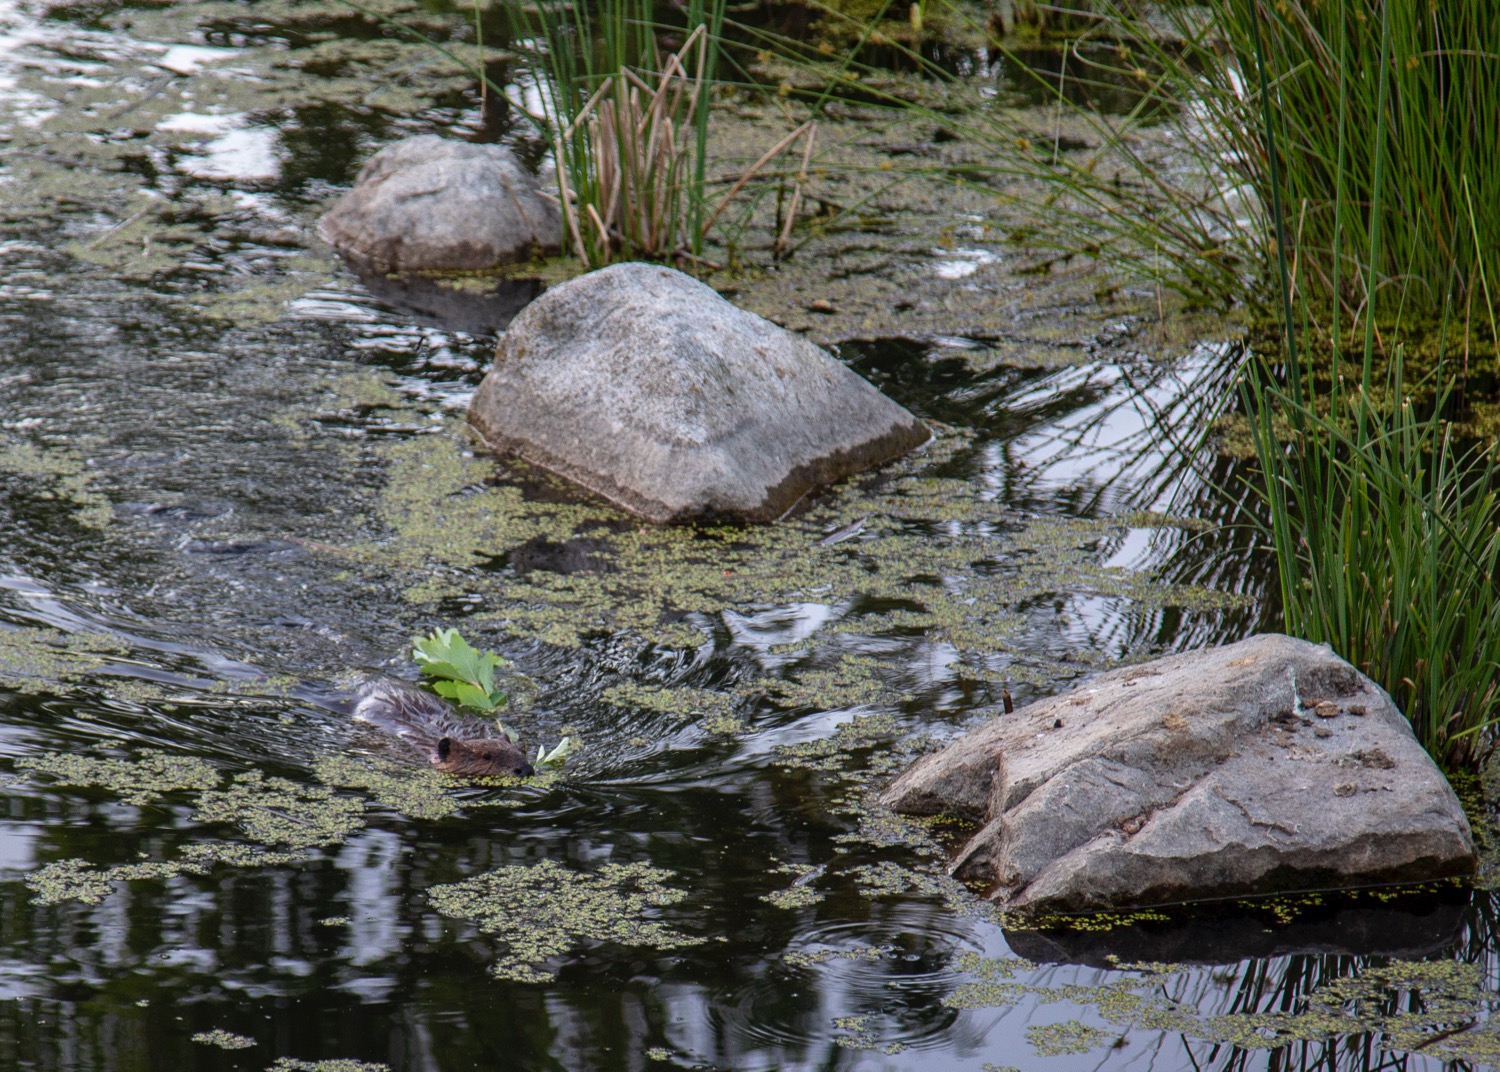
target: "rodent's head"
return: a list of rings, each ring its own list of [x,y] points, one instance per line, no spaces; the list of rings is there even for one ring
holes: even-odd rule
[[[467,777],[500,776],[527,777],[536,773],[522,751],[510,741],[500,738],[458,739],[445,736],[438,741],[431,759],[432,766],[439,771]]]

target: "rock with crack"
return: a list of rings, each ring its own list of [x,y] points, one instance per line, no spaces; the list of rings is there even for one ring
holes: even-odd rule
[[[340,253],[360,267],[380,272],[475,271],[490,269],[530,258],[534,252],[556,252],[561,238],[560,215],[555,205],[542,194],[538,181],[505,147],[453,141],[430,134],[399,140],[378,151],[362,168],[352,189],[320,220],[319,232]]]
[[[914,763],[883,792],[883,801],[901,813],[959,815],[981,824],[950,865],[957,877],[987,884],[992,899],[1021,910],[1068,912],[1144,906],[1202,899],[1423,881],[1473,872],[1475,855],[1468,821],[1453,791],[1385,692],[1326,647],[1278,635],[1260,635],[1233,645],[1180,655],[1100,675],[1084,686],[1001,717]]]
[[[724,300],[710,288],[682,273],[656,264],[624,263],[587,274],[547,292],[519,314],[499,341],[495,361],[471,402],[468,418],[491,446],[551,470],[655,522],[678,522],[704,518],[759,521],[776,519],[811,489],[901,456],[928,439],[929,432],[916,418],[813,343]]]

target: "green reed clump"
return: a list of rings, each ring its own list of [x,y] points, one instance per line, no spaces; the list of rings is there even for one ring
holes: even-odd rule
[[[1390,691],[1430,754],[1454,766],[1478,766],[1493,749],[1500,708],[1500,502],[1495,483],[1500,475],[1493,444],[1456,442],[1453,426],[1442,418],[1453,390],[1440,365],[1434,407],[1423,413],[1406,397],[1402,353],[1397,346],[1383,383],[1376,382],[1374,315],[1365,311],[1363,363],[1357,379],[1344,379],[1336,363],[1326,399],[1315,396],[1315,381],[1301,366],[1293,309],[1297,289],[1292,265],[1308,260],[1300,245],[1289,241],[1284,118],[1275,109],[1269,87],[1275,67],[1268,36],[1256,22],[1252,73],[1259,87],[1272,233],[1285,331],[1286,375],[1280,383],[1264,363],[1252,367],[1243,393],[1261,470],[1258,490],[1269,514],[1269,534],[1276,553],[1285,628],[1296,635],[1326,643]],[[1400,197],[1385,180],[1397,145],[1388,136],[1401,117],[1382,106],[1370,116],[1374,127],[1350,154],[1341,140],[1333,186],[1343,191],[1347,175],[1369,176],[1368,227],[1357,249],[1364,295],[1375,295],[1386,273],[1381,225],[1389,196]],[[1471,261],[1450,247],[1447,277],[1452,279],[1473,263],[1469,292],[1489,290],[1485,259]],[[1454,304],[1463,294],[1445,294],[1443,343]],[[1469,208],[1457,224],[1477,233],[1477,214]],[[1384,12],[1382,55],[1388,55],[1392,18]],[[1391,89],[1381,74],[1378,98],[1383,104]]]
[[[1263,57],[1275,131],[1214,123],[1211,136],[1222,138],[1262,206],[1269,206],[1274,183],[1296,243],[1295,287],[1315,300],[1335,304],[1352,318],[1379,306],[1416,312],[1441,310],[1452,297],[1468,324],[1475,315],[1488,322],[1495,306],[1482,283],[1500,268],[1500,9],[1492,0],[1337,0],[1292,4],[1261,0],[1212,0],[1213,32],[1222,35],[1231,59],[1203,69],[1206,96],[1246,97],[1244,75]],[[1279,157],[1275,174],[1270,164],[1273,150]]]
[[[701,251],[707,128],[707,98],[717,60],[722,0],[709,7],[696,0],[688,7],[686,37],[676,53],[660,54],[651,0],[571,0],[561,4],[516,5],[519,19],[529,35],[522,48],[530,59],[543,105],[543,119],[552,147],[568,248],[592,268],[620,259],[668,259],[679,253],[697,256]]]
[[[1362,329],[1377,311],[1429,314],[1455,302],[1465,330],[1491,327],[1497,306],[1483,283],[1500,269],[1500,7],[1487,0],[1332,0],[1295,4],[1267,0],[1210,0],[1201,7],[1167,6],[1165,33],[1122,4],[1111,4],[1096,34],[1116,41],[1112,74],[1131,69],[1165,109],[1163,129],[1193,166],[1158,179],[1143,172],[1164,170],[1146,123],[1126,123],[1104,134],[1098,154],[1060,176],[1070,191],[1096,207],[1141,207],[1133,194],[1115,198],[1107,185],[1121,183],[1164,197],[1161,207],[1141,213],[1119,237],[1193,261],[1188,277],[1217,277],[1227,296],[1239,298],[1267,278],[1253,267],[1274,263],[1279,252],[1292,248],[1290,283],[1336,340],[1340,322]],[[1123,164],[1127,176],[1104,176],[1093,162],[1108,157]],[[1280,239],[1271,207],[1276,200],[1284,207]]]
[[[1256,487],[1271,518],[1265,531],[1276,551],[1284,627],[1288,633],[1328,645],[1388,690],[1431,755],[1453,766],[1474,766],[1493,746],[1493,727],[1500,718],[1500,500],[1495,491],[1497,468],[1494,452],[1481,445],[1461,445],[1439,409],[1427,414],[1405,398],[1399,357],[1383,386],[1385,398],[1399,400],[1392,409],[1362,382],[1339,379],[1322,399],[1279,384],[1262,365],[1246,376],[1244,395],[1263,481]]]
[[[702,257],[703,245],[717,224],[731,252],[755,208],[752,204],[734,225],[721,224],[727,210],[776,159],[801,142],[801,166],[789,176],[779,175],[774,185],[779,196],[790,196],[785,224],[769,248],[777,259],[786,254],[815,144],[816,124],[807,121],[780,139],[743,173],[711,183],[706,177],[711,99],[718,80],[726,0],[686,0],[679,8],[681,20],[668,25],[655,20],[654,0],[507,0],[511,24],[521,30],[513,47],[529,60],[519,103],[524,111],[526,88],[535,89],[542,113],[528,113],[550,143],[564,230],[562,245],[592,269],[620,260],[644,259],[720,268]],[[339,0],[343,5],[418,41],[475,75],[483,95],[506,92],[484,72],[483,16],[477,0],[472,1],[478,63],[467,62],[461,49],[435,41],[408,24],[358,0]],[[658,40],[674,37],[682,42],[665,54]],[[753,201],[771,187],[759,183]],[[726,191],[709,195],[714,186],[728,186]]]
[[[530,56],[543,103],[543,121],[552,144],[567,246],[581,261],[594,268],[619,260],[641,259],[705,264],[702,245],[728,205],[765,166],[800,139],[804,141],[803,172],[812,148],[813,127],[807,123],[781,140],[722,194],[711,195],[706,175],[711,97],[716,84],[724,21],[724,0],[689,0],[683,11],[682,43],[673,52],[661,53],[652,0],[569,0],[557,6],[542,2],[517,9],[531,36],[522,49]]]

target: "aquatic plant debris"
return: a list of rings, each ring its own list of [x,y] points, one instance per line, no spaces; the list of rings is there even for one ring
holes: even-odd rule
[[[292,852],[271,850],[258,846],[229,842],[207,841],[188,844],[181,849],[178,859],[185,864],[196,865],[220,864],[240,868],[258,868],[281,867],[306,862],[312,855],[306,850]]]
[[[775,869],[776,873],[794,875],[794,880],[790,886],[760,896],[760,900],[784,909],[793,909],[810,906],[825,900],[826,894],[816,889],[813,884],[823,873],[825,869],[816,865],[783,862]]]
[[[241,1035],[219,1028],[196,1033],[190,1039],[198,1043],[217,1047],[226,1050],[252,1049],[256,1044],[256,1040],[247,1036]]]
[[[497,937],[506,949],[490,970],[496,977],[522,982],[547,982],[556,976],[541,965],[584,942],[606,942],[665,951],[700,944],[705,941],[644,918],[651,909],[681,902],[687,892],[666,886],[675,874],[643,863],[609,864],[590,872],[571,870],[550,859],[534,864],[509,866],[456,883],[432,887],[427,893],[432,906],[443,915],[473,923],[481,932]]]
[[[878,1030],[872,1023],[872,1014],[835,1017],[832,1025],[838,1033],[832,1037],[836,1045],[848,1049],[877,1051],[889,1055],[894,1055],[902,1052],[909,1048],[907,1044],[899,1041],[882,1045],[879,1039]]]
[[[808,969],[834,960],[857,961],[871,963],[877,963],[883,960],[892,952],[894,947],[879,947],[866,946],[853,948],[827,948],[808,950],[793,950],[783,954],[782,961],[794,967]]]
[[[32,903],[45,906],[74,901],[88,905],[100,904],[113,893],[116,883],[140,879],[164,880],[183,874],[207,874],[207,868],[191,862],[150,862],[117,865],[101,869],[89,861],[78,859],[68,859],[48,863],[24,876],[25,885],[33,891]]]
[[[108,664],[112,657],[126,654],[130,648],[118,639],[101,633],[78,633],[31,627],[0,627],[0,686],[24,691],[34,689],[40,684],[57,685],[79,682]]]
[[[843,873],[853,879],[862,896],[871,898],[920,896],[940,901],[948,911],[958,915],[980,918],[998,924],[1010,924],[1011,920],[992,903],[982,900],[960,882],[939,870],[919,870],[902,866],[891,861],[858,865]]]
[[[268,777],[259,771],[250,771],[236,776],[227,788],[206,791],[200,796],[194,821],[207,824],[220,823],[237,825],[249,838],[262,845],[298,849],[334,845],[364,826],[365,803],[362,799],[339,794],[324,786],[303,786],[279,777]]]
[[[826,895],[809,886],[794,886],[760,896],[761,900],[783,909],[795,909],[812,906],[824,900]]]
[[[1107,1043],[1111,1043],[1119,1036],[1074,1020],[1042,1025],[1029,1025],[1025,1031],[1025,1037],[1039,1057],[1052,1057],[1086,1053]]]
[[[1100,565],[1095,546],[1124,522],[1045,518],[1019,523],[1012,510],[971,481],[924,476],[952,444],[939,442],[872,479],[831,487],[806,514],[771,526],[737,529],[631,526],[615,508],[594,500],[546,502],[529,499],[516,486],[480,487],[496,473],[493,464],[471,457],[467,433],[454,424],[452,453],[413,441],[373,445],[388,461],[386,484],[373,510],[389,534],[350,551],[371,564],[398,569],[410,577],[406,597],[422,607],[460,596],[486,606],[476,621],[554,644],[579,647],[590,634],[620,630],[666,646],[702,643],[702,628],[683,625],[686,614],[711,620],[727,608],[813,603],[838,609],[827,628],[868,636],[909,636],[917,630],[954,645],[974,677],[998,676],[990,664],[998,652],[1009,654],[1003,674],[1052,686],[1085,670],[1065,656],[1044,658],[1011,644],[1029,625],[1015,607],[1064,592],[1162,606],[1205,608],[1237,599],[1202,589],[1161,583],[1148,574]],[[877,662],[854,655],[813,685],[822,694],[838,688],[854,703],[885,701],[898,694],[878,683]],[[608,569],[473,571],[476,560],[502,561],[537,547],[560,549],[576,544]],[[826,531],[866,518],[860,539],[821,548]],[[793,703],[809,693],[787,695]]]
[[[98,787],[114,791],[125,804],[146,805],[171,792],[190,789],[205,790],[217,788],[222,780],[220,773],[202,758],[148,750],[134,760],[126,760],[66,753],[48,753],[34,757],[24,757],[16,761],[16,769],[49,776],[53,785],[61,787]]]
[[[938,894],[955,910],[987,912],[991,909],[955,880],[942,873],[937,861],[944,859],[944,851],[933,832],[942,822],[897,814],[877,801],[878,792],[888,778],[929,747],[928,737],[903,732],[901,721],[889,711],[857,715],[839,724],[830,736],[775,747],[773,755],[776,766],[805,770],[830,779],[825,805],[830,814],[854,819],[854,829],[835,834],[832,839],[841,853],[854,844],[864,848],[899,847],[921,861],[909,869],[890,861],[849,870],[868,897],[899,893],[909,889]]]
[[[709,733],[721,732],[716,727],[732,726],[742,730],[745,724],[735,713],[735,697],[720,691],[684,686],[665,687],[634,682],[625,682],[610,686],[601,693],[602,700],[619,706],[641,708],[668,715],[681,722],[696,720]]]
[[[903,698],[901,692],[881,679],[881,665],[879,660],[869,656],[846,653],[841,653],[834,666],[803,671],[794,679],[764,679],[740,687],[741,692],[758,691],[779,705],[789,708],[810,708],[822,710],[895,704]],[[861,619],[836,625],[834,631],[840,633],[861,633],[872,624]],[[896,624],[900,615],[893,611],[887,624]]]
[[[102,529],[113,520],[113,510],[109,499],[93,487],[94,475],[88,471],[87,464],[74,450],[60,446],[41,446],[31,441],[16,441],[0,435],[0,473],[32,481],[31,493],[42,499],[69,502],[73,507],[72,520],[87,528]]]
[[[800,768],[822,772],[842,771],[849,763],[851,751],[858,748],[868,748],[879,740],[896,736],[899,728],[896,717],[889,713],[860,714],[838,725],[832,735],[790,745],[777,746],[775,754],[777,763],[791,768]],[[905,757],[897,757],[892,769],[901,766]]]
[[[349,1059],[328,1059],[311,1061],[287,1057],[277,1058],[274,1064],[268,1067],[267,1072],[391,1072],[390,1065],[378,1062],[366,1062]]]
[[[476,803],[462,801],[454,794],[454,781],[437,771],[368,758],[336,755],[321,758],[314,763],[314,772],[318,779],[331,787],[366,790],[381,804],[413,819],[432,820],[447,818]]]

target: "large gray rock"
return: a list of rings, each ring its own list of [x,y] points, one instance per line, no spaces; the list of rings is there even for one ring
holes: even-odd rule
[[[927,440],[929,432],[917,419],[812,343],[724,300],[711,288],[673,269],[631,262],[595,271],[549,291],[522,311],[499,341],[494,364],[471,401],[469,420],[492,446],[554,471],[656,522],[675,522],[704,516],[764,521],[781,515],[810,489],[895,458]]]
[[[1019,909],[1078,911],[1256,894],[1428,880],[1473,872],[1475,859],[1470,829],[1458,799],[1385,692],[1325,647],[1278,635],[1263,635],[1225,647],[1181,655],[1102,675],[1085,686],[1001,717],[913,764],[882,795],[898,812],[963,815],[981,825],[951,864],[958,877],[988,883],[992,898]]]
[[[562,231],[557,206],[542,196],[537,179],[503,147],[454,141],[423,134],[381,148],[363,167],[353,188],[319,222],[320,233],[344,256],[382,271],[396,272],[488,269],[530,258],[535,250],[557,251]]]

